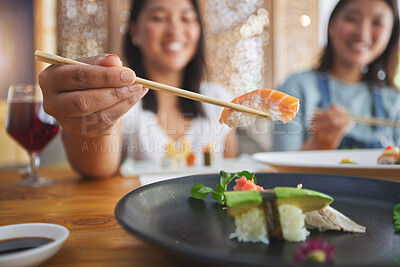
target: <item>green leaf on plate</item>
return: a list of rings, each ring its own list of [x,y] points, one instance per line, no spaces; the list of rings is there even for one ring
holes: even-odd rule
[[[221,193],[213,192],[212,195],[212,197],[214,200],[221,201],[224,199],[224,195]]]
[[[396,205],[393,212],[394,228],[396,233],[400,233],[400,204],[399,204],[397,205]]]
[[[251,173],[250,172],[245,170],[245,171],[238,172],[234,175],[239,178],[243,176],[245,176],[247,180],[251,180],[250,181],[254,179],[254,183],[257,184],[257,181],[255,175]]]
[[[197,184],[192,187],[191,192],[192,197],[193,197],[197,199],[203,199],[209,194],[207,193],[213,192],[212,188],[207,187],[201,184]]]
[[[220,185],[222,184],[217,184],[216,187],[216,191],[220,193],[224,193],[226,191],[224,187],[225,186]]]
[[[210,193],[212,193],[211,197],[216,200],[221,201],[221,205],[225,203],[224,198],[224,194],[226,191],[228,186],[232,181],[232,180],[236,178],[240,178],[243,176],[245,176],[247,180],[253,180],[254,178],[254,182],[256,185],[257,181],[255,177],[251,172],[245,171],[238,172],[234,174],[233,175],[222,170],[220,172],[220,183],[216,185],[216,191],[209,187],[207,187],[201,184],[197,184],[192,187],[191,192],[192,197],[196,198],[197,199],[203,199]]]

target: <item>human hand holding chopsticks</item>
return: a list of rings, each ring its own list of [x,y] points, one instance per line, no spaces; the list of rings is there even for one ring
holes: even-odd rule
[[[349,114],[349,115],[351,119],[354,123],[358,123],[370,125],[375,126],[382,126],[400,128],[400,121],[393,121],[391,120],[374,117],[359,116],[357,115]],[[317,114],[322,114],[325,112],[321,109],[318,108],[314,110],[314,114],[319,115]]]
[[[322,111],[314,115],[311,122],[311,132],[312,136],[307,140],[302,149],[308,150],[321,149],[336,149],[339,145],[344,136],[345,136],[350,128],[351,124],[351,119],[347,111],[343,108],[337,105],[333,105],[328,108],[322,112]]]
[[[136,77],[134,82],[144,86],[148,88],[164,92],[178,96],[210,104],[228,108],[238,111],[254,115],[262,116],[268,118],[269,114],[261,111],[237,104],[210,97],[197,93],[166,85],[138,77]],[[59,65],[82,65],[84,66],[91,65],[86,63],[69,59],[55,55],[45,52],[36,50],[35,55],[36,59],[45,62],[52,64]]]
[[[114,127],[120,118],[147,93],[147,90],[141,85],[135,83],[136,74],[130,69],[122,66],[121,60],[116,55],[99,55],[91,58],[82,59],[84,63],[93,65],[95,66],[61,65],[52,65],[42,72],[39,76],[39,83],[43,92],[43,104],[46,112],[55,117],[62,127],[68,132],[79,135],[89,137],[107,135],[114,131]]]

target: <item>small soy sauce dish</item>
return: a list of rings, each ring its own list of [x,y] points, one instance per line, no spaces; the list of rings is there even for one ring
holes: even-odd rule
[[[61,247],[69,235],[69,230],[66,228],[60,225],[44,223],[27,223],[25,224],[19,224],[3,226],[0,227],[0,267],[5,266],[36,266],[42,263],[54,255]]]

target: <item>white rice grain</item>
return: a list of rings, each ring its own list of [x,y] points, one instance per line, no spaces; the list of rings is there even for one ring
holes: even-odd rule
[[[261,242],[269,245],[269,242],[264,212],[261,208],[253,208],[248,211],[237,216],[235,216],[235,225],[236,227],[235,232],[230,235],[230,239],[237,238],[241,242]]]
[[[234,217],[236,227],[235,232],[230,235],[230,239],[237,238],[241,242],[263,242],[261,243],[269,244],[267,228],[265,217],[265,213],[260,207],[255,207],[246,212]],[[309,233],[305,226],[305,216],[301,210],[293,205],[279,205],[280,221],[284,240],[294,242],[305,241]]]
[[[280,220],[284,239],[288,241],[295,242],[305,241],[310,233],[307,230],[305,226],[305,216],[302,211],[302,210],[294,206],[285,204],[279,206]]]

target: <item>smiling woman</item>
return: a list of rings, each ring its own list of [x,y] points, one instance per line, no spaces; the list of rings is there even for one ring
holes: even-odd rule
[[[213,96],[220,99],[230,100],[230,96],[223,87],[203,82],[205,66],[205,58],[203,26],[197,1],[181,0],[164,1],[160,0],[133,0],[129,31],[125,39],[125,54],[129,66],[133,68],[138,76],[191,91]],[[233,142],[225,141],[229,132],[226,128],[218,126],[218,116],[221,109],[207,106],[195,101],[185,99],[159,92],[149,91],[139,104],[134,107],[125,117],[132,123],[137,121],[133,127],[138,129],[136,135],[127,135],[128,143],[140,143],[150,149],[127,151],[132,156],[138,160],[152,160],[161,162],[164,155],[163,148],[167,144],[171,142],[178,146],[188,141],[193,148],[192,152],[196,157],[197,164],[201,163],[202,147],[214,142],[214,146],[218,147],[218,151],[213,151],[220,159],[222,155],[231,156],[236,155],[236,148],[233,148]],[[131,120],[134,116],[138,120]],[[148,123],[152,121],[157,123]]]
[[[134,84],[136,75],[150,80],[206,95],[223,100],[233,99],[224,87],[204,81],[204,60],[203,27],[197,0],[133,0],[130,14],[129,29],[126,35],[124,50],[129,68],[123,67],[120,58],[115,55],[99,55],[82,60],[95,66],[51,66],[40,74],[39,79],[43,91],[44,109],[55,117],[63,128],[63,143],[70,163],[81,175],[96,178],[103,178],[114,175],[119,169],[123,152],[135,160],[148,160],[156,164],[171,166],[167,149],[172,143],[174,148],[190,147],[189,153],[183,153],[189,158],[195,157],[195,165],[203,164],[203,149],[212,145],[213,159],[236,156],[237,152],[235,133],[226,126],[218,124],[218,117],[223,109],[157,91],[149,91],[138,84]],[[104,151],[99,147],[109,147],[116,148]],[[186,164],[186,159],[181,158],[180,164]]]
[[[298,97],[303,104],[296,119],[289,125],[276,124],[274,135],[274,150],[357,148],[380,148],[390,145],[400,145],[400,129],[388,127],[377,127],[359,124],[352,125],[349,114],[381,118],[396,121],[400,121],[400,93],[394,82],[394,77],[399,63],[398,59],[399,51],[399,16],[397,4],[397,0],[340,0],[332,12],[329,20],[327,44],[315,69],[294,75],[285,82],[281,89],[291,95]],[[313,115],[317,107],[326,110],[321,114]]]

